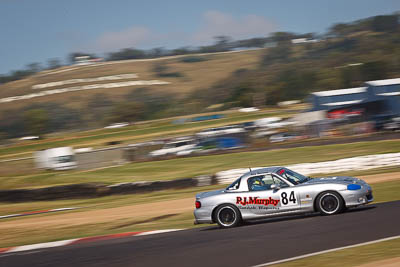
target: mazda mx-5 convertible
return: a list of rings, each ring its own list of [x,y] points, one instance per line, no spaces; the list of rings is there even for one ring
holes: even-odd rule
[[[275,216],[305,213],[319,212],[323,215],[331,215],[339,213],[348,208],[367,204],[373,201],[372,190],[370,186],[361,179],[339,176],[334,177],[310,178],[283,167],[270,167],[250,171],[239,178],[230,185],[226,189],[200,193],[196,195],[196,208],[194,212],[195,224],[206,223],[218,223],[221,227],[226,228],[237,226],[243,221]]]

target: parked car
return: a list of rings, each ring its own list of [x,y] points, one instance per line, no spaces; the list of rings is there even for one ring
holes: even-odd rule
[[[202,131],[196,134],[199,138],[210,137],[218,136],[223,135],[235,134],[242,133],[246,131],[241,125],[231,125],[227,126],[213,128],[210,128]]]
[[[129,125],[129,123],[116,123],[112,124],[103,128],[108,129],[120,128],[125,127]]]
[[[283,119],[279,117],[267,117],[265,118],[259,119],[254,122],[255,126],[261,128],[270,128],[271,124],[277,123],[281,121]]]
[[[393,116],[390,114],[378,114],[380,115],[376,115],[372,116],[372,118],[374,125],[375,130],[379,131],[384,129],[384,126],[389,123],[392,122]]]
[[[19,138],[19,140],[24,141],[29,140],[27,141],[34,140],[38,140],[41,138],[38,136],[27,136]]]
[[[182,138],[184,139],[178,139],[174,141],[166,143],[163,148],[156,150],[150,152],[150,156],[153,157],[157,157],[171,155],[180,155],[180,152],[191,150],[195,148],[197,143],[194,139]]]
[[[395,131],[400,130],[400,117],[396,117],[394,118],[389,122],[385,124],[384,125],[384,129],[390,131]]]
[[[193,148],[189,148],[185,150],[181,151],[180,151],[176,154],[179,156],[184,156],[194,154],[203,154],[208,153],[219,150],[225,150],[242,148],[244,147],[243,143],[241,139],[236,137],[210,137],[212,138],[207,138],[201,141]]]
[[[269,139],[270,142],[273,143],[278,142],[282,142],[296,139],[298,136],[294,134],[288,133],[280,133],[278,134],[272,135]]]

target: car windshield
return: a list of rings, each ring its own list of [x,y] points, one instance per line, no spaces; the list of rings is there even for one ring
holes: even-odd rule
[[[277,174],[281,175],[282,177],[286,179],[290,182],[295,185],[298,184],[303,183],[309,180],[310,178],[295,172],[291,170],[282,168],[277,171]]]
[[[64,155],[66,156],[61,156],[57,157],[57,162],[60,163],[64,163],[73,162],[74,160],[74,159],[73,155]]]

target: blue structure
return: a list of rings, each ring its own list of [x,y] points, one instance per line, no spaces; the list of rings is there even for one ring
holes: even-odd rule
[[[222,149],[225,149],[238,148],[243,146],[242,142],[239,138],[235,137],[219,137],[221,138],[217,138],[218,147]]]
[[[207,138],[203,140],[198,145],[204,149],[230,149],[239,148],[243,147],[243,142],[240,138],[236,137],[232,137],[227,136],[223,137],[215,137]]]
[[[310,95],[309,100],[312,105],[311,111],[319,111],[323,110],[328,112],[332,112],[345,109],[352,110],[362,109],[367,117],[379,115],[390,116],[400,116],[400,78],[396,79],[392,79],[372,81],[366,82],[364,87],[315,92]]]
[[[386,113],[395,116],[400,116],[400,78],[396,79],[392,79],[372,81],[366,82],[370,93],[373,94],[375,98],[384,101],[385,109]]]
[[[190,120],[193,122],[197,122],[209,120],[219,119],[224,117],[224,115],[219,114],[215,114],[213,115],[207,115],[195,117]]]

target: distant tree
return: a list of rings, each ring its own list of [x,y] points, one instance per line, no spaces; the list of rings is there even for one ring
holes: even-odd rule
[[[375,31],[382,32],[387,31],[385,32],[390,32],[395,31],[399,29],[399,16],[397,15],[385,15],[383,16],[376,16],[372,18],[372,29]]]
[[[281,44],[277,46],[269,49],[268,49],[266,53],[262,59],[262,65],[268,65],[279,62],[287,62],[291,57],[292,53],[292,49],[290,45],[288,44]]]
[[[37,72],[41,70],[41,68],[39,63],[31,63],[26,66],[26,69],[22,70],[17,70],[11,71],[9,75],[0,75],[0,84],[4,84],[5,83],[22,79]]]
[[[164,56],[168,54],[166,50],[162,47],[158,47],[158,48],[151,49],[148,53],[148,56],[152,58],[155,58]]]
[[[116,105],[115,105],[111,112],[109,119],[110,122],[134,122],[141,119],[143,117],[144,113],[144,109],[143,104],[135,102],[123,102]]]
[[[122,60],[135,59],[139,59],[146,58],[147,56],[145,51],[137,49],[131,48],[125,48],[127,49],[123,49],[117,52],[109,53],[107,60],[112,60],[110,61],[117,60]]]
[[[37,108],[39,109],[32,109],[24,112],[24,124],[26,129],[30,134],[37,135],[41,135],[45,133],[47,129],[49,118],[47,111],[43,109]]]
[[[21,136],[25,135],[26,130],[24,126],[24,122],[23,117],[24,113],[20,110],[16,109],[6,109],[0,112],[0,132],[2,132],[6,133],[8,138],[18,137]]]
[[[183,55],[191,53],[193,53],[193,52],[190,48],[186,47],[180,47],[182,48],[178,48],[171,51],[170,54],[175,55]]]
[[[58,68],[62,66],[61,61],[57,58],[53,58],[51,59],[50,59],[47,61],[48,69],[54,69]]]
[[[227,36],[215,36],[214,39],[215,40],[214,44],[207,46],[202,46],[197,49],[197,52],[200,53],[209,53],[220,52],[229,51],[232,47],[233,49],[233,42],[231,42],[231,38]]]
[[[5,142],[7,138],[8,140],[8,134],[5,132],[0,131],[0,144],[6,143]]]
[[[274,42],[278,43],[278,45],[282,43],[289,43],[292,39],[296,38],[296,35],[292,33],[288,32],[274,32],[276,33],[272,33],[271,38]]]
[[[228,36],[222,35],[218,36],[216,36],[214,37],[215,43],[215,45],[225,48],[228,48],[230,43],[232,42],[232,38]]]
[[[363,79],[361,71],[361,66],[359,65],[355,65],[357,66],[348,66],[340,68],[340,69],[341,88],[347,88],[360,86],[364,80]]]
[[[203,56],[188,56],[190,55],[183,57],[180,59],[179,60],[180,62],[189,63],[194,63],[198,62],[207,61],[208,59],[207,57]]]
[[[284,100],[297,99],[301,99],[313,88],[316,81],[316,76],[314,72],[310,71],[303,70],[295,68],[287,68],[279,73],[277,77],[276,83],[281,84],[281,91],[280,93],[281,97],[280,101]]]
[[[34,73],[40,72],[42,69],[42,67],[40,63],[34,62],[35,63],[31,63],[26,66],[26,70],[29,72]]]
[[[89,99],[88,104],[88,108],[91,109],[96,109],[101,108],[108,107],[112,106],[113,102],[104,94],[102,93],[98,93]]]
[[[82,117],[84,117],[87,112],[81,112],[77,109],[73,109],[65,106],[61,104],[50,103],[46,106],[46,110],[49,118],[49,122],[47,124],[47,132],[52,132],[62,130],[68,130],[72,128],[81,128],[81,129],[85,127],[85,125],[82,121]]]
[[[347,24],[341,23],[340,23],[333,25],[329,30],[328,35],[332,35],[334,37],[341,37],[346,35],[349,27]]]
[[[199,53],[209,53],[222,52],[218,47],[214,45],[209,45],[211,46],[202,46],[198,48],[196,52]]]
[[[86,117],[90,124],[96,126],[103,125],[104,123],[108,123],[107,117],[110,113],[112,109],[113,105],[113,103],[107,95],[103,93],[98,93],[89,99],[89,100],[87,104],[87,111],[84,116]]]
[[[153,66],[153,72],[157,73],[158,75],[164,73],[168,71],[169,67],[164,63],[156,62]]]
[[[217,50],[222,51],[227,51],[231,49],[232,47],[232,38],[228,36],[221,35],[219,36],[215,36],[214,38],[215,42],[214,46],[215,46]]]
[[[243,47],[250,48],[255,47],[259,48],[263,47],[269,42],[271,42],[270,38],[252,38],[250,39],[246,39],[237,41],[232,45],[235,47]]]
[[[0,84],[2,84],[6,83],[10,81],[9,78],[9,76],[5,75],[0,75]]]
[[[368,62],[361,65],[361,74],[364,81],[373,80],[383,79],[387,78],[387,69],[386,64],[382,61],[371,61],[373,62]]]
[[[247,107],[252,105],[252,95],[254,91],[252,87],[249,83],[244,82],[240,84],[239,84],[234,88],[230,98],[226,101],[233,102],[237,102],[239,106],[243,106]]]

